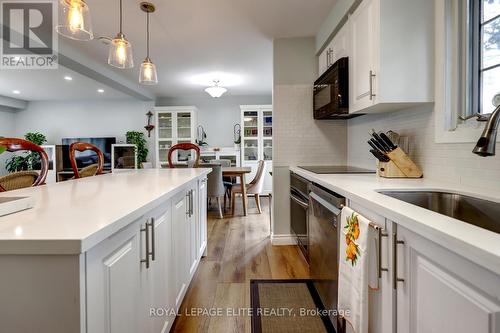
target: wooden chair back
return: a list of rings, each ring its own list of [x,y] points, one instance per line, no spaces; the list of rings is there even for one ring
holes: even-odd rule
[[[5,147],[8,152],[27,151],[36,152],[39,154],[41,162],[41,168],[40,172],[36,178],[30,186],[35,186],[44,185],[47,176],[49,165],[48,156],[43,148],[29,141],[23,139],[13,138],[0,138],[0,146]],[[18,176],[24,179],[26,178],[27,174],[26,172],[20,172],[5,176],[11,181]],[[8,190],[4,189],[0,184],[0,193]],[[22,187],[28,187],[23,185]],[[24,182],[18,184],[25,183]]]
[[[70,160],[74,174],[75,179],[98,175],[103,174],[104,160],[104,156],[101,150],[94,145],[89,143],[81,142],[76,142],[71,144],[69,150]],[[87,166],[81,170],[78,169],[76,158],[76,151],[81,152],[87,151],[88,150],[94,151],[97,154],[98,160],[96,165]],[[89,173],[88,170],[93,170]]]
[[[168,156],[168,160],[169,166],[170,168],[174,168],[176,167],[174,163],[173,162],[173,154],[178,150],[186,150],[184,151],[194,150],[196,155],[193,166],[196,169],[199,165],[201,152],[199,147],[197,145],[190,143],[181,143],[173,146],[169,149]]]

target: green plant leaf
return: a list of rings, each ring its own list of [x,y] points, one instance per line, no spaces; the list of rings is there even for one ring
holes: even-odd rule
[[[139,165],[139,167],[142,162],[146,162],[148,153],[147,142],[145,138],[144,133],[135,131],[130,131],[126,133],[126,140],[128,144],[135,144],[137,148],[137,161]]]
[[[7,149],[5,146],[0,146],[0,154],[4,153]]]

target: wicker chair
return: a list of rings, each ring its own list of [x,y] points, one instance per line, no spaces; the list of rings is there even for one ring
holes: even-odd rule
[[[17,172],[9,174],[5,176],[0,177],[0,192],[5,191],[10,191],[23,188],[31,187],[39,176],[38,172],[32,171],[20,171],[22,172]]]
[[[0,145],[6,148],[8,152],[27,151],[37,152],[40,156],[41,164],[41,168],[40,172],[32,171],[25,171],[17,172],[1,177],[0,178],[0,192],[10,191],[17,189],[35,186],[44,185],[47,176],[49,164],[46,152],[39,146],[26,140],[14,138],[0,138]]]
[[[89,177],[99,175],[103,173],[104,160],[104,156],[101,150],[95,146],[89,143],[81,142],[75,142],[70,145],[70,160],[74,174],[74,179]],[[93,164],[83,168],[79,171],[76,159],[76,151],[82,152],[89,150],[93,151],[97,154],[98,160],[97,164]]]

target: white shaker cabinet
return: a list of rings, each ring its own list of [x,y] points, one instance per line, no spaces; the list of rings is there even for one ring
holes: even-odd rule
[[[394,239],[398,241],[394,249],[397,261],[395,278],[396,302],[395,320],[398,333],[496,333],[500,332],[500,277],[483,268],[420,236],[398,225]]]
[[[190,282],[199,264],[199,260],[206,248],[206,199],[206,177],[194,181],[187,187],[162,204],[90,250],[86,253],[87,307],[87,331],[95,333],[104,332],[168,332],[175,319],[174,311],[179,309]],[[156,316],[149,313],[155,309],[170,310]]]
[[[87,331],[95,333],[114,332],[134,333],[138,331],[144,318],[142,313],[138,309],[138,304],[143,302],[141,286],[141,278],[145,269],[144,264],[140,264],[144,254],[140,247],[144,245],[141,239],[141,229],[146,227],[146,218],[141,218],[135,222],[92,249],[86,254],[87,314]]]
[[[370,220],[381,229],[376,231],[380,240],[376,247],[381,246],[380,253],[380,258],[378,252],[371,257],[376,260],[371,262],[371,266],[372,274],[376,272],[378,279],[378,290],[369,290],[369,332],[376,333],[390,333],[394,332],[393,318],[394,300],[394,290],[392,284],[392,238],[388,236],[392,235],[392,223],[387,223],[385,218],[372,210],[350,200],[348,205],[355,211]],[[349,325],[346,332],[350,332]]]
[[[198,237],[198,257],[206,256],[207,250],[208,233],[207,222],[207,189],[207,178],[203,178],[198,181],[199,183],[198,190],[199,188],[198,195],[198,204],[199,212],[198,216],[199,220],[198,222],[200,231]]]
[[[337,32],[331,41],[321,53],[318,57],[318,67],[320,76],[338,60],[344,57],[348,57],[350,53],[349,28],[350,28],[348,24],[344,24]]]
[[[434,1],[430,0],[415,1],[411,0],[363,0],[358,7],[349,17],[348,23],[350,27],[350,53],[349,66],[350,98],[349,113],[363,113],[382,112],[403,109],[425,103],[433,102],[433,60],[434,38],[433,21]]]
[[[173,213],[172,229],[173,235],[172,239],[173,251],[172,256],[175,268],[174,275],[174,303],[176,310],[180,306],[188,285],[190,253],[189,248],[189,230],[187,221],[188,207],[188,197],[185,191],[180,193],[172,199]]]

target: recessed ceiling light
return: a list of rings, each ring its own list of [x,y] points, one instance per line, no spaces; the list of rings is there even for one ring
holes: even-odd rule
[[[22,93],[18,90],[13,90],[12,93],[15,94],[19,94]]]
[[[104,89],[98,89],[97,92],[100,93],[104,93]]]
[[[64,79],[67,81],[71,81],[74,79],[70,76],[64,76]]]

